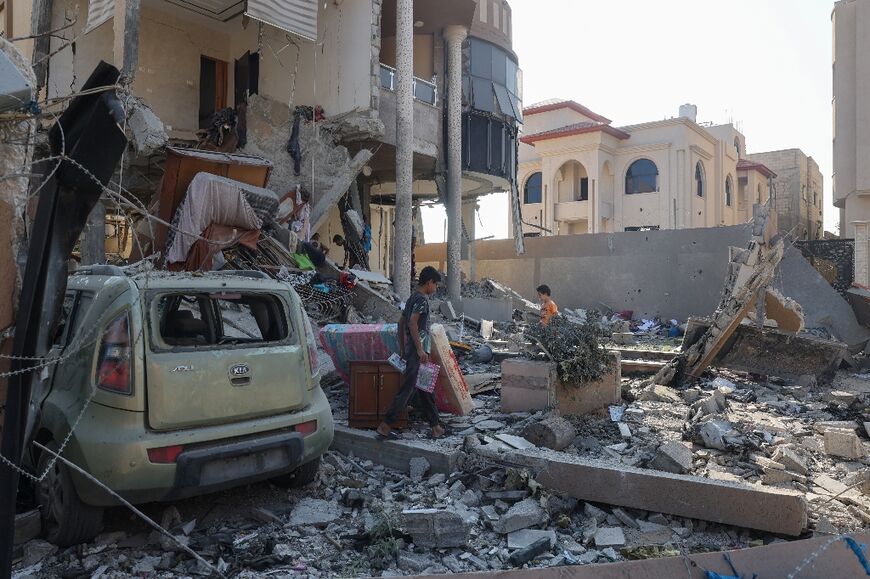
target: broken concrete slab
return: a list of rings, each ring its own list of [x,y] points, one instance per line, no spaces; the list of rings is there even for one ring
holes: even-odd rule
[[[799,535],[807,525],[807,506],[802,494],[786,490],[763,489],[684,475],[678,475],[575,457],[543,449],[498,453],[481,446],[474,451],[493,460],[531,468],[536,481],[550,490],[583,500],[670,514],[795,536]]]
[[[512,506],[493,526],[494,530],[501,534],[509,534],[515,531],[535,526],[544,523],[547,519],[547,515],[536,499],[528,498]]]
[[[837,429],[827,429],[824,434],[824,444],[825,452],[830,455],[850,459],[859,459],[864,457],[864,450],[861,440],[854,431],[841,430]]]
[[[429,548],[453,548],[465,546],[468,541],[470,527],[459,514],[447,510],[431,509],[417,509],[402,511],[403,527],[406,533],[412,536],[414,543],[419,546]]]
[[[447,301],[443,301],[439,307],[440,312],[447,320],[452,321],[457,320],[459,317],[453,304],[448,299]]]
[[[552,529],[548,530],[523,529],[510,533],[507,537],[507,545],[508,549],[522,549],[531,545],[542,538],[548,539],[551,547],[555,546],[557,538],[556,531]]]
[[[605,547],[612,547],[625,545],[626,540],[622,527],[604,527],[597,530],[594,537],[595,546],[600,548]]]
[[[309,498],[304,498],[296,504],[291,513],[288,525],[293,526],[313,526],[322,527],[340,518],[342,514],[342,510],[337,504],[324,500]]]
[[[827,381],[834,374],[847,351],[845,343],[813,337],[808,335],[788,336],[774,330],[757,328],[744,323],[737,328],[714,362],[718,366],[734,370],[779,377],[796,381],[807,375],[815,376],[820,381]],[[684,350],[692,346],[695,342],[710,326],[710,320],[690,318],[683,344]]]
[[[422,481],[424,476],[428,473],[431,465],[424,457],[412,457],[409,462],[409,474],[413,482],[418,483]]]
[[[410,460],[418,457],[427,459],[431,467],[429,472],[434,473],[451,474],[457,471],[464,454],[461,450],[448,448],[413,440],[403,440],[387,441],[379,440],[375,432],[359,430],[336,424],[334,438],[331,448],[345,455],[352,453],[358,457],[369,460],[395,470],[410,473]]]
[[[794,451],[788,447],[780,446],[774,451],[773,460],[782,464],[789,470],[802,475],[808,475],[807,462]]]
[[[656,455],[649,465],[653,469],[676,474],[682,474],[691,470],[693,465],[693,456],[691,450],[683,443],[676,441],[669,441],[660,446]]]
[[[516,449],[523,449],[534,448],[535,444],[522,437],[508,434],[503,434],[495,434],[495,438],[503,442]]]
[[[654,384],[641,390],[637,397],[637,400],[642,401],[652,401],[668,403],[681,403],[682,399],[678,392],[674,389],[663,385]]]

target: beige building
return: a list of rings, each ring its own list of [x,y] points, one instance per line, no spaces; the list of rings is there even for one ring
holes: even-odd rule
[[[610,120],[575,102],[556,100],[533,106],[524,111],[525,120],[519,154],[519,182],[521,186],[523,224],[525,235],[558,235],[656,229],[677,229],[731,225],[748,221],[754,203],[765,203],[768,198],[768,179],[774,174],[766,166],[745,159],[745,138],[733,125],[703,126],[696,122],[697,109],[692,104],[680,107],[680,117],[623,127],[613,127]]]
[[[855,282],[870,286],[870,249],[868,239],[868,225],[870,221],[870,133],[870,34],[870,0],[842,0],[835,3],[832,15],[833,41],[833,114],[834,118],[833,155],[834,166],[833,185],[834,205],[840,209],[840,232],[842,237],[856,238],[855,262]]]
[[[749,154],[749,159],[763,164],[776,173],[773,183],[773,191],[771,195],[772,206],[777,215],[779,231],[791,233],[795,239],[806,240],[816,240],[824,237],[824,222],[823,217],[824,195],[823,177],[815,160],[798,149],[783,150]]]

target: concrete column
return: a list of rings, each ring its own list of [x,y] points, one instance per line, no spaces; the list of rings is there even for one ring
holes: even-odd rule
[[[462,26],[453,25],[446,28],[444,32],[447,56],[447,156],[448,176],[447,213],[448,225],[447,248],[447,281],[449,298],[455,302],[461,301],[461,266],[462,210],[461,124],[462,120],[462,44],[467,36],[467,29]],[[473,229],[473,215],[471,225]]]
[[[867,287],[870,286],[870,222],[866,221],[856,221],[851,223],[854,228],[855,251],[854,258],[855,262],[854,283]]]
[[[462,223],[464,231],[462,238],[463,245],[467,245],[467,257],[469,264],[469,281],[477,281],[476,270],[476,213],[478,206],[476,200],[466,202],[462,204]],[[461,270],[461,261],[460,263],[460,272]]]
[[[115,0],[113,24],[114,30],[114,40],[113,49],[114,63],[128,82],[132,82],[138,65],[140,0]]]
[[[414,4],[413,0],[397,0],[396,33],[396,65],[395,88],[397,104],[396,109],[396,201],[393,280],[395,293],[403,300],[410,296],[411,284],[411,272],[413,193],[413,130],[414,126],[413,101],[413,24]]]

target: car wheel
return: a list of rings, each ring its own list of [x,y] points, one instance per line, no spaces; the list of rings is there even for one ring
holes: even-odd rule
[[[299,467],[291,473],[272,478],[271,482],[278,486],[288,488],[301,488],[313,482],[317,476],[322,458],[318,457],[317,458]]]
[[[41,515],[43,532],[48,541],[62,547],[66,547],[90,541],[98,535],[102,529],[103,517],[103,509],[84,504],[79,498],[72,481],[69,470],[59,459],[52,463],[50,452],[42,452],[39,459],[37,471],[40,475],[48,470],[47,474],[36,486],[36,496]],[[56,453],[58,447],[53,442],[45,446]]]

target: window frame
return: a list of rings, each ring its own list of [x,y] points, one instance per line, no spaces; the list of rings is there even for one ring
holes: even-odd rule
[[[543,203],[543,175],[542,171],[535,171],[528,175],[525,180],[523,186],[523,205],[539,204]],[[529,183],[535,176],[539,176],[540,178],[538,201],[528,201],[528,187]]]
[[[633,195],[649,193],[656,193],[660,192],[660,187],[659,180],[660,172],[656,163],[651,159],[643,157],[631,162],[626,169],[624,183],[624,194],[629,195]],[[654,186],[652,190],[630,190],[629,183],[634,183],[634,179],[638,179],[643,178],[647,179],[654,176]],[[655,174],[647,174],[634,176],[631,174],[634,167],[643,162],[649,163],[655,170]]]

